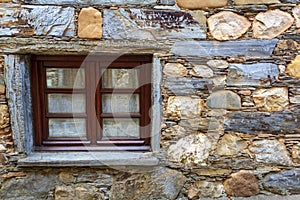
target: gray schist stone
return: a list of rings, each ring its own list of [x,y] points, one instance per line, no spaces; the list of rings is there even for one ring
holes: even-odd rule
[[[300,170],[294,169],[296,170],[289,170],[275,174],[268,175],[263,181],[263,184],[266,189],[270,191],[275,193],[284,195],[291,194],[300,194]]]
[[[176,95],[181,95],[196,94],[198,90],[207,90],[212,83],[212,80],[207,79],[191,78],[185,78],[171,77],[167,77],[166,81],[165,82],[165,87],[169,90]]]
[[[276,113],[254,112],[233,112],[228,114],[228,118],[225,124],[225,131],[230,132],[239,132],[249,134],[258,134],[261,132],[276,133],[280,134],[281,133],[289,134],[287,133],[300,133],[299,125],[300,117],[300,110],[295,110],[293,113],[289,112]]]
[[[51,0],[53,1],[45,0],[23,0],[23,2],[32,4],[36,4],[45,5],[43,4],[52,5],[84,5],[97,5],[101,6],[122,5],[147,5],[156,4],[156,0],[125,0],[127,1],[121,0]]]
[[[149,40],[170,39],[174,38],[191,39],[189,38],[206,39],[206,24],[204,16],[202,18],[198,16],[203,14],[199,12],[197,13],[197,17],[193,17],[193,12],[172,11],[158,10],[127,9],[122,8],[117,10],[104,10],[103,29],[103,39],[112,39],[116,40],[127,39]]]
[[[229,67],[229,71],[227,81],[227,85],[232,86],[258,86],[262,85],[265,86],[269,86],[270,84],[278,79],[279,72],[277,66],[277,65],[269,63],[258,63],[256,64],[231,64]]]
[[[74,36],[74,8],[69,7],[65,8],[57,6],[22,6],[20,17],[22,20],[26,21],[29,26],[33,27],[35,35],[41,35],[62,36],[70,36],[70,37]]]
[[[0,21],[0,36],[10,36],[19,33],[19,31],[17,27],[18,23],[18,17],[17,19],[18,13],[19,9],[20,11],[20,6],[19,6],[15,4],[1,4],[0,11],[0,16],[1,14]]]
[[[184,56],[201,56],[206,57],[206,56],[210,57],[217,56],[235,56],[258,57],[269,57],[272,53],[279,39],[268,40],[252,39],[250,40],[228,41],[227,42],[207,41],[176,41],[172,48],[172,52],[177,55]]]

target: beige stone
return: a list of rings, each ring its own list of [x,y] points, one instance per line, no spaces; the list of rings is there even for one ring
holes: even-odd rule
[[[296,164],[300,164],[300,144],[297,144],[293,146],[292,151],[292,156],[293,162],[298,163]]]
[[[232,173],[232,170],[228,169],[200,169],[196,171],[196,174],[200,176],[220,176],[230,174]]]
[[[213,77],[214,75],[214,73],[212,69],[207,66],[203,65],[195,65],[190,72],[191,75],[196,77],[209,78]]]
[[[223,60],[209,60],[207,63],[208,66],[212,68],[225,69],[229,67],[229,63],[227,61]]]
[[[74,182],[74,178],[71,172],[61,172],[59,175],[59,180],[64,183],[67,184],[72,183]]]
[[[196,9],[211,8],[222,7],[227,5],[228,1],[228,0],[194,0],[177,0],[177,5],[180,7],[187,9]]]
[[[170,98],[169,96],[167,107],[167,113],[170,118],[192,118],[199,117],[203,108],[203,100],[199,98],[195,98],[182,96],[171,96]]]
[[[255,4],[273,4],[280,3],[280,1],[278,0],[234,0],[234,2],[236,5],[240,5]]]
[[[288,89],[284,87],[273,87],[275,88],[265,89],[258,89],[254,91],[253,95],[253,99],[255,104],[258,108],[259,110],[264,111],[270,112],[277,111],[283,111],[288,104],[289,104]]]
[[[286,71],[288,74],[288,75],[298,78],[300,78],[300,55],[297,55],[295,59],[288,65]]]
[[[298,7],[295,7],[292,9],[293,15],[296,20],[296,27],[299,28],[300,28],[300,5],[296,6]]]
[[[221,75],[217,76],[213,78],[212,79],[213,82],[215,86],[224,86],[226,84],[227,76],[225,75]]]
[[[182,77],[187,76],[187,70],[182,64],[178,63],[167,63],[164,68],[163,71],[164,74],[168,76],[177,77]]]
[[[212,146],[210,141],[206,135],[202,134],[193,134],[181,139],[175,144],[170,146],[168,150],[168,158],[169,160],[174,162],[181,163],[187,166],[193,166],[206,165],[205,163],[210,151]]]
[[[191,186],[188,192],[188,195],[189,199],[192,199],[196,197],[198,198],[200,197],[217,198],[221,197],[224,192],[225,192],[223,184],[219,182],[198,181],[197,181]]]
[[[244,151],[247,147],[248,146],[247,142],[238,136],[234,134],[225,134],[221,139],[217,146],[216,153],[216,154],[221,155],[227,155],[225,156],[235,155],[239,153]]]
[[[256,161],[262,163],[270,164],[287,165],[292,165],[292,162],[288,152],[284,144],[280,142],[277,140],[259,140],[259,141],[252,142],[254,143],[249,147],[250,152],[254,155]]]
[[[231,175],[231,178],[225,180],[224,185],[226,192],[228,195],[238,197],[247,197],[256,195],[260,192],[259,191],[258,181],[255,175],[250,171],[248,171],[242,170],[238,172]]]
[[[300,104],[300,95],[296,95],[291,97],[290,98],[290,103]]]
[[[276,37],[283,33],[293,25],[294,19],[290,14],[282,11],[278,9],[274,10],[270,10],[266,12],[257,14],[253,23],[253,36],[256,38],[267,39],[271,39]]]
[[[251,24],[247,18],[234,13],[229,11],[222,11],[208,18],[208,24],[209,30],[213,37],[218,40],[232,40],[237,39],[243,35],[250,28]]]
[[[55,189],[54,195],[55,193],[55,199],[58,200],[65,200],[74,199],[75,197],[75,192],[72,186],[57,186]]]
[[[99,39],[102,37],[102,14],[98,10],[91,7],[87,8],[83,8],[80,12],[78,19],[78,35],[80,38]]]
[[[5,128],[9,126],[10,124],[10,119],[9,115],[8,106],[6,105],[0,105],[0,128]]]

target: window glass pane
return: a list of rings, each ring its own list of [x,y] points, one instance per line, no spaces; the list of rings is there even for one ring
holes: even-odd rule
[[[84,94],[48,94],[48,112],[51,113],[85,113],[86,111],[86,99]]]
[[[86,137],[86,120],[84,119],[63,118],[50,118],[48,122],[49,122],[49,137]]]
[[[47,88],[84,88],[85,86],[85,74],[84,69],[72,68],[47,68],[46,71],[46,76]]]
[[[124,88],[133,89],[138,88],[138,69],[106,69],[102,76],[102,87],[105,88],[113,88],[117,89]]]
[[[130,138],[135,137],[133,138],[138,138],[140,137],[139,128],[139,119],[130,118],[126,119],[118,118],[114,118],[112,119],[103,119],[103,137],[111,137],[126,138]]]
[[[105,113],[138,113],[139,111],[139,95],[137,94],[106,94],[102,95],[102,112]]]

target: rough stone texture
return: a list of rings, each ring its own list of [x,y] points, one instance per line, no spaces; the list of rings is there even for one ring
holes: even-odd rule
[[[81,38],[100,39],[102,36],[102,13],[97,10],[91,7],[87,8],[83,8],[80,12],[80,13],[78,17],[78,36]]]
[[[16,4],[1,4],[0,11],[0,36],[9,36],[14,35],[20,32],[20,31],[18,28],[18,20],[17,16],[19,15],[20,10],[20,6]]]
[[[242,16],[239,15],[229,11],[222,11],[208,18],[208,25],[210,32],[215,39],[220,40],[230,40],[237,39],[243,35],[250,28],[251,24],[246,17]]]
[[[187,70],[182,64],[178,63],[167,63],[164,67],[163,72],[165,75],[175,77],[182,77],[187,76]]]
[[[193,12],[172,11],[156,10],[127,9],[126,9],[121,8],[117,10],[104,10],[103,29],[103,39],[117,39],[115,40],[123,39],[148,40],[156,40],[164,39],[179,38],[184,39],[191,38],[206,39],[206,19],[201,11]]]
[[[290,97],[290,103],[299,104],[300,104],[300,95],[295,95],[297,96]]]
[[[118,176],[114,182],[111,189],[109,199],[112,200],[127,199],[138,200],[153,199],[172,200],[176,198],[183,186],[185,182],[186,178],[178,171],[165,168],[159,168],[151,173],[141,174],[131,174],[133,175],[126,174]]]
[[[265,163],[269,164],[288,165],[292,165],[292,162],[288,152],[286,149],[285,145],[281,143],[277,140],[260,140],[258,141],[254,141],[252,145],[249,148],[250,152],[254,154],[257,162]]]
[[[156,4],[156,0],[125,0],[127,1],[119,0],[64,0],[66,1],[58,0],[54,0],[50,1],[44,0],[24,0],[25,3],[35,4],[39,4],[44,5],[44,4],[55,5],[77,5],[81,6],[92,5],[104,6],[121,5],[127,6],[128,5],[141,5],[145,6],[147,5]]]
[[[294,163],[300,164],[300,144],[297,144],[293,146],[292,151],[292,158]]]
[[[228,169],[199,169],[198,171],[197,169],[195,173],[200,176],[218,176],[227,175],[231,174],[232,170]]]
[[[213,81],[209,79],[191,78],[185,78],[171,77],[167,77],[165,81],[165,87],[173,93],[173,94],[178,95],[190,95],[195,94],[202,90],[207,90],[208,85],[212,85]]]
[[[273,87],[275,88],[265,89],[258,89],[254,91],[253,95],[253,99],[255,103],[259,110],[264,111],[270,112],[279,111],[283,111],[285,108],[289,103],[288,93],[288,89],[283,87]]]
[[[190,72],[191,75],[197,77],[210,78],[214,76],[214,73],[212,69],[207,66],[203,65],[195,65]]]
[[[288,74],[288,75],[298,78],[300,78],[300,55],[297,55],[295,59],[288,65],[286,71]]]
[[[246,150],[246,149],[248,145],[247,141],[244,140],[240,137],[234,134],[225,134],[221,139],[218,144],[215,153],[219,155],[224,155],[226,156],[235,155]]]
[[[226,6],[228,2],[228,0],[212,0],[208,1],[202,0],[177,0],[177,5],[183,8],[188,9],[193,9],[214,8]]]
[[[68,7],[65,8],[56,6],[23,6],[20,14],[20,18],[28,23],[28,25],[34,29],[34,34],[37,35],[64,36],[68,36],[70,37],[74,36],[74,8]]]
[[[173,162],[182,163],[187,166],[192,166],[205,165],[205,162],[209,155],[210,150],[212,146],[211,147],[211,143],[207,137],[203,134],[197,134],[195,135],[190,135],[186,137],[181,139],[175,144],[170,146],[168,150],[168,159]]]
[[[247,197],[257,195],[259,192],[258,181],[254,174],[252,172],[243,170],[241,171],[240,171],[231,175],[231,178],[227,179],[224,183],[224,186],[226,191],[228,195],[238,197]]]
[[[83,199],[90,200],[99,199],[99,198],[96,192],[96,188],[92,186],[83,186],[75,187],[75,188],[72,186],[59,186],[55,188],[55,192],[54,192],[56,200],[60,200],[77,199]]]
[[[224,192],[225,192],[223,184],[218,182],[199,181],[197,181],[191,186],[188,192],[188,198],[191,199],[206,197],[215,198],[221,197]]]
[[[264,13],[260,13],[256,16],[254,21],[253,24],[253,35],[255,38],[270,39],[274,38],[278,36],[287,30],[293,24],[294,20],[294,18],[288,13],[282,11],[278,9],[274,10],[271,10]]]
[[[229,113],[227,121],[225,123],[225,130],[229,132],[238,132],[250,134],[258,134],[261,132],[265,132],[277,134],[282,133],[282,134],[295,133],[300,133],[300,130],[298,124],[300,120],[300,111],[295,111],[294,113],[290,112],[274,113],[252,112],[239,112]]]
[[[0,105],[0,128],[2,129],[10,126],[10,117],[8,107],[7,105]]]
[[[299,28],[300,28],[300,5],[296,6],[298,7],[295,7],[292,9],[293,15],[296,20],[296,27]]]
[[[300,194],[300,170],[298,169],[292,169],[294,170],[289,170],[281,172],[276,174],[272,174],[265,177],[263,181],[264,188],[272,192],[279,194],[287,195],[288,194]]]
[[[276,4],[281,2],[278,0],[236,0],[233,2],[237,5],[241,5],[254,4]]]
[[[35,173],[31,173],[23,177],[17,179],[13,179],[12,177],[5,180],[1,185],[0,195],[0,199],[47,199],[48,195],[49,195],[51,190],[54,190],[55,182],[55,177],[53,174],[49,174],[44,172],[39,172],[38,169]]]
[[[229,67],[228,77],[226,83],[227,85],[234,86],[268,86],[275,81],[279,79],[278,78],[279,73],[277,65],[269,63],[259,63],[255,64],[231,64]]]
[[[207,63],[207,65],[213,68],[224,69],[228,68],[229,65],[227,61],[223,60],[209,60]]]
[[[182,119],[188,118],[192,118],[199,117],[203,108],[203,102],[202,100],[198,98],[194,98],[181,96],[172,96],[168,98],[167,112],[168,116],[172,117],[173,118],[184,118]]]
[[[202,57],[209,56],[213,57],[214,56],[236,56],[259,57],[269,57],[272,53],[278,41],[277,39],[269,40],[257,40],[249,40],[229,41],[225,42],[207,41],[176,41],[172,47],[172,53],[182,56],[197,56]]]
[[[218,91],[214,92],[207,98],[206,105],[211,108],[224,109],[240,109],[241,107],[241,98],[235,93],[231,91],[227,90],[220,90],[222,91]]]

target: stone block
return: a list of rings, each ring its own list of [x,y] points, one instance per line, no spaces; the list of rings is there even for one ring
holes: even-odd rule
[[[255,175],[251,172],[242,170],[243,171],[240,171],[231,175],[231,178],[225,180],[224,185],[226,192],[229,196],[240,197],[247,197],[257,195],[259,192],[258,181]]]
[[[16,4],[2,4],[0,8],[0,36],[10,36],[18,34],[20,31],[18,28],[18,17],[20,10],[20,6]]]
[[[196,166],[205,165],[206,160],[208,157],[212,146],[210,141],[206,135],[202,134],[197,134],[195,135],[190,135],[186,137],[181,139],[175,144],[170,146],[168,150],[168,159],[173,162],[181,163],[187,166]]]
[[[97,10],[91,7],[87,8],[83,8],[80,12],[78,18],[78,35],[80,38],[99,39],[102,37],[102,13]]]
[[[41,5],[47,4],[50,5],[63,5],[82,6],[87,6],[91,5],[100,6],[108,6],[121,5],[125,6],[132,5],[142,5],[144,6],[149,5],[156,4],[157,1],[155,0],[125,0],[127,1],[121,0],[54,0],[50,1],[46,0],[22,0],[26,3]]]
[[[250,152],[255,155],[255,160],[258,162],[269,164],[288,165],[292,165],[292,162],[288,152],[284,144],[279,142],[278,140],[262,140],[258,141],[254,141],[252,145],[249,148]]]
[[[218,182],[199,181],[197,181],[192,185],[188,191],[188,195],[189,199],[193,199],[206,197],[211,198],[217,198],[221,197],[223,193],[225,193],[224,187],[222,183]]]
[[[265,177],[263,181],[263,184],[264,188],[271,192],[283,195],[296,194],[300,194],[300,170],[298,169],[294,169],[290,170],[287,170],[276,174],[272,174]]]
[[[261,132],[266,132],[275,134],[279,134],[300,133],[298,122],[300,121],[300,110],[294,110],[294,112],[269,113],[259,112],[234,112],[228,114],[228,118],[225,123],[225,132],[239,132],[249,134],[258,134]]]
[[[224,69],[228,68],[229,65],[227,61],[225,60],[209,60],[207,63],[207,65],[211,67],[212,68],[220,69]]]
[[[228,1],[229,0],[208,0],[210,1],[204,0],[177,0],[177,5],[183,8],[188,9],[196,9],[213,8],[222,7],[227,5]]]
[[[164,67],[163,72],[165,75],[173,77],[182,77],[187,76],[187,70],[182,64],[178,63],[167,63]]]
[[[225,134],[221,139],[218,144],[215,153],[219,155],[223,155],[228,156],[235,155],[244,151],[248,147],[248,143],[240,137],[234,134]]]
[[[292,149],[292,158],[294,163],[300,164],[300,144],[297,144],[293,146]]]
[[[8,107],[7,105],[0,105],[0,128],[2,129],[10,126],[10,117]]]
[[[122,175],[122,174],[117,176],[111,188],[109,198],[111,200],[130,199],[135,200],[158,199],[171,200],[175,200],[182,188],[186,180],[185,176],[181,172],[174,170],[166,168],[155,168],[152,172],[141,174],[141,173]]]
[[[117,10],[104,10],[103,29],[103,39],[113,39],[118,40],[123,39],[144,40],[177,39],[175,38],[186,39],[192,38],[201,39],[206,39],[206,19],[204,15],[201,11],[190,12],[163,10],[130,9],[125,9],[121,8]]]
[[[230,56],[235,57],[239,56],[254,57],[269,57],[272,53],[278,41],[277,39],[269,40],[260,40],[252,39],[250,40],[228,41],[227,42],[207,41],[176,41],[172,47],[172,52],[177,55],[182,56],[210,57],[219,56]]]
[[[272,87],[274,88],[266,89],[258,89],[254,91],[253,95],[253,99],[255,104],[259,110],[264,111],[270,112],[279,111],[283,111],[288,104],[289,104],[288,89],[284,87]]]
[[[255,4],[276,4],[281,2],[278,0],[234,0],[234,2],[236,5],[240,5]]]
[[[296,27],[299,28],[300,28],[300,5],[297,6],[292,9],[293,15],[296,21]]]
[[[205,65],[195,65],[190,72],[191,75],[196,77],[209,78],[213,77],[214,75],[214,74],[213,70],[209,67]]]
[[[28,5],[22,6],[20,14],[20,19],[26,22],[28,26],[32,28],[35,35],[63,36],[67,36],[70,37],[74,36],[74,27],[75,29],[74,20],[74,8],[70,7],[48,6],[35,6]]]
[[[240,109],[241,107],[241,98],[235,93],[231,91],[227,90],[220,90],[222,91],[218,91],[214,92],[207,98],[206,105],[211,108],[218,109],[228,109],[233,110]]]
[[[300,78],[300,55],[297,55],[295,59],[287,66],[286,71],[288,74],[288,75],[298,78]]]
[[[256,38],[267,39],[271,39],[276,37],[283,33],[289,28],[291,27],[294,21],[294,18],[288,13],[278,9],[274,10],[270,10],[264,13],[260,13],[256,16],[254,21],[253,24],[253,36]]]
[[[180,96],[171,96],[170,98],[169,96],[167,107],[167,113],[170,118],[175,118],[182,119],[199,117],[201,114],[202,109],[203,111],[203,100],[199,99],[200,98],[195,98]]]
[[[243,35],[250,28],[251,24],[247,18],[234,13],[229,11],[223,11],[209,17],[207,21],[210,32],[215,39],[220,40],[232,40],[237,39]]]
[[[258,63],[256,64],[230,64],[229,69],[228,75],[227,79],[226,84],[230,86],[268,86],[275,81],[278,80],[279,71],[277,65],[269,63]]]

